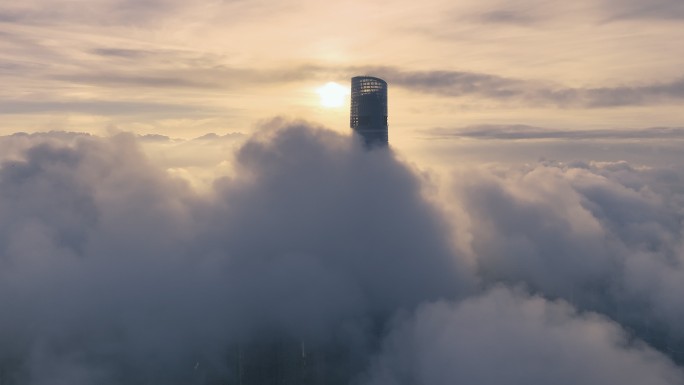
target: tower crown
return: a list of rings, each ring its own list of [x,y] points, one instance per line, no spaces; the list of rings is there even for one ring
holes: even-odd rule
[[[364,142],[367,147],[386,147],[388,144],[388,115],[387,92],[387,83],[380,78],[368,76],[359,76],[351,78],[351,100],[350,125],[353,130],[362,137]]]

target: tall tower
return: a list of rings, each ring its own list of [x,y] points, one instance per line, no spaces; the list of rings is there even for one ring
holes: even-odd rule
[[[365,76],[358,76],[351,79],[351,102],[350,125],[353,130],[362,137],[367,148],[378,147],[388,147],[388,126],[387,83],[383,80],[375,77]]]

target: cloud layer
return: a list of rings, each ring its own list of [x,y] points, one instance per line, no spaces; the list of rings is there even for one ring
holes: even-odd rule
[[[331,360],[334,367],[346,368],[340,378],[372,384],[451,383],[457,380],[496,383],[644,383],[681,384],[684,376],[671,359],[682,362],[681,302],[675,294],[682,291],[680,193],[684,178],[675,171],[631,168],[628,164],[544,163],[522,170],[461,169],[449,199],[438,203],[429,181],[395,159],[391,151],[364,151],[356,141],[300,122],[284,127],[275,121],[237,151],[233,176],[216,180],[209,192],[198,192],[145,157],[133,136],[123,133],[110,138],[64,133],[11,137],[19,150],[6,154],[0,170],[0,265],[0,343],[0,365],[4,378],[27,384],[76,384],[185,383],[203,378],[235,378],[227,361],[235,347],[275,341],[302,341],[310,349],[347,351]]]
[[[684,80],[679,79],[651,84],[642,84],[608,87],[593,87],[573,88],[547,82],[510,78],[491,74],[462,71],[437,70],[433,71],[403,71],[393,68],[384,68],[380,67],[373,70],[392,84],[412,90],[455,97],[476,96],[504,102],[508,101],[537,106],[551,106],[563,108],[610,108],[626,106],[651,105],[665,103],[675,103],[684,98]]]
[[[521,284],[550,298],[564,298],[581,309],[601,312],[680,361],[684,359],[681,350],[684,332],[678,320],[684,313],[684,307],[673,297],[684,285],[684,270],[682,266],[682,219],[681,198],[682,174],[676,169],[635,168],[626,163],[593,163],[577,162],[570,164],[543,162],[537,165],[515,169],[469,172],[459,177],[458,202],[466,208],[472,243],[472,251],[477,257],[481,274],[491,281]]]
[[[354,347],[354,355],[362,358],[375,342],[375,325],[401,309],[408,311],[424,301],[461,297],[475,289],[472,268],[454,256],[445,222],[433,207],[421,198],[421,182],[388,152],[365,152],[357,143],[326,131],[297,126],[272,133],[269,140],[248,142],[237,154],[237,176],[216,181],[213,192],[199,196],[185,183],[149,162],[140,152],[132,136],[123,134],[105,140],[90,136],[54,135],[28,137],[35,142],[0,168],[0,207],[4,216],[0,225],[1,305],[4,310],[0,330],[2,371],[20,383],[137,383],[141,381],[183,383],[193,377],[195,361],[205,366],[220,361],[226,350],[264,335],[304,341],[313,346],[332,344]],[[218,365],[213,374],[228,370]]]
[[[536,140],[540,139],[559,140],[636,140],[680,140],[684,138],[684,128],[676,127],[657,127],[638,129],[622,129],[616,128],[612,129],[576,130],[553,129],[522,125],[481,125],[454,129],[438,128],[423,131],[430,136],[449,138],[468,138],[486,140]]]
[[[512,384],[516,385],[552,383],[557,384],[638,384],[642,383],[663,384],[681,383],[681,373],[654,351],[639,344],[632,344],[616,324],[594,314],[577,314],[566,303],[550,302],[537,297],[529,297],[506,289],[498,288],[484,295],[458,304],[437,303],[422,307],[415,317],[400,323],[385,342],[383,352],[370,371],[368,383],[380,385],[418,383],[441,385],[462,383]]]

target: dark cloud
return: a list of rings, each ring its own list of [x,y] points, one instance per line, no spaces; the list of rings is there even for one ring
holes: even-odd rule
[[[135,49],[108,48],[98,48],[93,50],[92,49],[92,53],[98,55],[108,57],[117,57],[129,59],[137,59],[148,56],[156,51],[151,51]]]
[[[217,141],[231,141],[236,140],[245,139],[245,134],[237,132],[233,132],[221,135],[214,133],[209,133],[193,139],[193,141],[200,142],[210,142],[214,143]]]
[[[594,129],[590,130],[584,129],[579,130],[553,129],[524,125],[480,125],[454,129],[438,128],[422,131],[428,136],[447,138],[469,138],[485,140],[530,140],[543,139],[576,140],[632,140],[684,139],[684,128],[676,127],[657,127],[637,129]]]
[[[28,138],[32,140],[37,139],[43,139],[48,140],[52,139],[64,142],[71,142],[77,139],[81,139],[85,137],[93,136],[91,134],[82,132],[53,131],[52,131],[48,132],[35,132],[31,133],[19,132],[14,133],[8,136],[4,136],[3,138],[11,137],[12,138],[16,138],[21,137]]]
[[[646,105],[659,104],[665,102],[674,102],[684,98],[684,79],[678,79],[673,81],[646,85],[595,88],[573,89],[540,90],[537,96],[542,100],[548,100],[562,107],[582,106],[592,108],[597,108],[614,107],[636,105]]]
[[[605,8],[604,12],[609,15],[608,19],[612,21],[619,20],[656,19],[663,20],[678,20],[684,18],[684,3],[678,0],[604,0],[602,3]]]
[[[6,10],[1,12],[0,13],[0,22],[11,23],[15,23],[21,20],[21,14],[14,12]]]
[[[110,16],[110,20],[115,21],[119,24],[126,24],[147,23],[157,21],[162,17],[170,15],[175,11],[181,8],[182,2],[175,0],[117,0],[110,2],[107,12]]]
[[[678,0],[616,0],[582,1],[574,3],[580,8],[565,8],[549,2],[533,0],[518,1],[513,8],[505,4],[494,5],[490,10],[474,15],[466,20],[496,24],[508,24],[526,26],[536,26],[542,23],[559,22],[570,16],[581,15],[585,21],[594,19],[598,22],[637,21],[647,22],[656,20],[665,21],[674,21],[684,18],[684,4]]]
[[[20,4],[0,5],[0,15],[5,15],[3,21],[28,25],[34,24],[49,25],[58,25],[73,22],[84,23],[90,25],[108,26],[115,25],[137,25],[150,24],[164,19],[180,9],[182,2],[174,0],[143,0],[139,1],[125,0],[102,0],[95,6],[82,1],[63,1],[59,0],[46,3],[42,1],[29,0]]]
[[[55,80],[66,81],[70,83],[96,85],[110,87],[149,88],[191,88],[209,90],[215,90],[230,87],[234,84],[231,77],[225,79],[228,81],[211,82],[210,73],[203,73],[200,71],[191,71],[181,74],[173,74],[174,71],[161,71],[168,74],[155,74],[149,73],[121,73],[117,71],[109,71],[111,72],[89,73],[83,73],[68,75],[56,75],[51,77]]]
[[[164,143],[171,142],[172,140],[173,139],[165,135],[155,134],[146,134],[144,135],[140,135],[138,138],[139,141],[144,142],[149,142]]]
[[[495,10],[480,14],[477,18],[486,23],[521,25],[529,25],[537,23],[540,20],[535,16],[529,14],[531,13],[512,10]]]
[[[365,72],[378,74],[393,85],[417,91],[454,96],[478,95],[498,99],[509,99],[519,97],[527,85],[524,81],[506,78],[494,75],[471,72],[442,70],[432,71],[405,71],[390,67],[379,67],[375,68],[368,68]]]
[[[674,103],[684,98],[684,79],[677,79],[669,82],[641,85],[593,88],[571,88],[534,81],[508,78],[495,75],[460,71],[404,71],[389,67],[367,68],[367,72],[377,74],[394,85],[411,90],[441,95],[457,97],[469,96],[482,97],[505,102],[515,102],[538,107],[553,106],[563,108],[603,108]]]

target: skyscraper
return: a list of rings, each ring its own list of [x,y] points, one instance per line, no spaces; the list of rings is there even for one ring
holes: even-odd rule
[[[386,147],[388,144],[388,124],[387,83],[383,80],[375,77],[367,76],[358,76],[351,79],[351,101],[350,124],[351,128],[363,139],[365,145],[370,148],[375,147]]]

